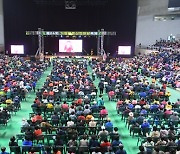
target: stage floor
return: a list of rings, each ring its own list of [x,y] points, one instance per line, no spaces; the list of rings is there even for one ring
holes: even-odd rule
[[[101,58],[103,56],[61,56],[63,55],[55,56],[48,55],[44,57],[49,58],[58,58],[56,57],[63,58]]]

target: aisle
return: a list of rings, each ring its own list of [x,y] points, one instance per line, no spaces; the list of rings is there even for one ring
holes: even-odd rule
[[[108,98],[108,96],[105,92],[103,96],[105,103],[105,107],[107,108],[109,115],[109,116],[115,127],[118,127],[121,137],[121,139],[128,154],[138,153],[137,152],[139,151],[137,145],[137,137],[134,137],[130,136],[129,131],[125,126],[125,122],[121,121],[121,117],[117,116],[116,107],[116,102],[109,101]],[[176,102],[178,98],[179,100],[180,98],[180,92],[172,88],[167,87],[167,91],[170,91],[171,95],[170,100],[172,102]],[[95,84],[97,88],[98,87],[99,79],[95,78],[97,79],[94,81],[94,85]],[[89,65],[88,67],[88,71],[90,75],[92,72],[92,70]],[[151,82],[151,78],[148,78],[149,82]],[[159,83],[157,84],[161,86],[161,84]]]
[[[16,134],[20,133],[20,127],[22,119],[23,118],[29,118],[29,113],[32,112],[31,106],[36,96],[37,95],[33,92],[32,92],[27,96],[26,101],[22,101],[21,103],[21,107],[22,109],[18,111],[16,115],[12,115],[12,117],[8,123],[6,127],[5,126],[1,126],[0,129],[0,147],[4,146],[7,147],[7,151],[8,150],[8,146],[9,140],[12,136],[16,136]],[[37,86],[36,89],[41,88],[43,85],[46,79],[46,78],[50,73],[52,69],[52,66],[45,71],[41,77],[41,79],[37,82]]]
[[[107,107],[108,112],[108,116],[111,120],[113,123],[114,127],[118,127],[120,135],[120,138],[124,146],[124,148],[127,152],[127,154],[135,154],[139,152],[137,145],[137,137],[133,137],[129,135],[129,130],[125,126],[125,122],[121,121],[121,117],[117,115],[116,108],[116,102],[110,101],[108,99],[108,95],[105,93],[104,93],[103,97],[105,104],[106,109]],[[97,79],[94,82],[95,86],[98,87],[99,79],[95,78]],[[92,70],[89,65],[88,67],[88,71],[91,76]]]

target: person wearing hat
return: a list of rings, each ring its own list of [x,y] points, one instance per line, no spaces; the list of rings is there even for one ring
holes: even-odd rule
[[[86,121],[89,122],[93,117],[92,113],[90,112],[89,112],[86,117]]]
[[[128,123],[132,123],[131,122],[134,118],[134,113],[132,112],[130,112],[128,118]]]

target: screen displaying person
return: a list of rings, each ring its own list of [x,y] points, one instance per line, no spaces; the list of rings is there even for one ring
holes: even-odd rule
[[[72,41],[67,41],[65,44],[64,48],[64,52],[74,52],[72,43],[70,42]]]

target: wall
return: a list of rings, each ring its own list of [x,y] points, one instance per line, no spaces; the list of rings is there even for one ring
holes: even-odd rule
[[[136,45],[138,45],[140,42],[142,45],[146,45],[146,46],[154,43],[156,41],[154,40],[159,40],[160,38],[165,39],[167,39],[167,36],[171,34],[175,35],[180,34],[180,20],[160,21],[153,21],[153,16],[155,15],[166,14],[168,13],[167,8],[168,10],[168,0],[139,0],[139,13],[137,19],[136,41]]]
[[[104,42],[104,48],[106,52],[114,53],[119,45],[123,45],[132,46],[132,56],[134,55],[134,51],[136,30],[137,4],[137,0],[109,0],[105,6],[79,6],[74,10],[66,10],[62,4],[62,6],[54,5],[37,5],[31,0],[4,0],[3,6],[4,10],[4,22],[5,49],[10,52],[10,44],[23,44],[25,48],[25,54],[32,55],[37,51],[38,42],[36,36],[32,37],[25,36],[25,31],[30,30],[36,30],[40,27],[46,30],[69,31],[95,31],[99,29],[103,28],[107,31],[116,31],[117,33],[116,37],[111,36],[105,37]],[[45,51],[50,51],[53,53],[59,53],[58,44],[59,37],[49,38],[51,37],[45,37]],[[96,45],[97,41],[95,37],[88,37],[83,39],[83,48],[89,53],[92,48],[96,50],[97,46]],[[15,29],[14,26],[19,28]]]
[[[3,2],[2,1],[4,0],[0,0],[0,49],[3,45],[4,47],[4,28],[3,15]]]

